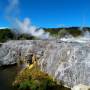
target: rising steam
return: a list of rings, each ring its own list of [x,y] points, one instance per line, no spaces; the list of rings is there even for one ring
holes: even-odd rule
[[[68,37],[68,35],[66,39],[65,37],[61,38],[62,41],[71,42],[76,42],[83,43],[90,42],[90,32],[88,31],[84,31],[81,36],[75,37],[71,36],[73,37]]]
[[[49,37],[49,33],[44,33],[46,32],[42,29],[38,29],[36,26],[32,25],[32,24],[29,18],[25,18],[23,22],[21,22],[21,21],[17,19],[16,22],[18,26],[17,27],[20,31],[20,33],[24,33],[29,34],[36,37],[43,39],[48,39]]]
[[[19,9],[20,0],[8,0],[8,5],[6,9],[6,13],[7,17],[6,15],[7,18],[11,23],[14,27],[14,28],[18,29],[20,33],[30,34],[30,35],[43,39],[48,39],[50,37],[49,33],[47,33],[42,29],[37,28],[34,24],[33,26],[29,18],[25,18],[22,23],[19,18],[16,17],[18,17],[18,13]]]
[[[5,15],[7,19],[11,22],[13,22],[14,21],[17,16],[18,18],[19,8],[19,0],[8,0],[8,5],[6,6]]]

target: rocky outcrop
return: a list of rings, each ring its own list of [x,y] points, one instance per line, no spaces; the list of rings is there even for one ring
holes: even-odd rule
[[[66,85],[67,86],[72,87],[76,85],[81,83],[82,84],[90,85],[90,43],[86,43],[70,42],[53,42],[52,44],[48,45],[46,50],[45,50],[44,54],[39,63],[40,63],[41,69],[46,72],[53,76],[54,77],[58,80],[59,80],[63,81]]]
[[[21,60],[25,61],[26,60],[30,59],[31,56],[30,55],[34,53],[36,55],[38,62],[39,67],[40,65],[41,70],[46,72],[50,75],[54,77],[58,82],[62,81],[66,86],[71,87],[75,86],[76,85],[81,84],[90,85],[90,44],[89,40],[88,42],[80,43],[82,42],[70,42],[58,40],[34,40],[36,41],[30,40],[32,41],[10,41],[6,43],[3,44],[0,48],[0,65],[7,65],[17,63]]]
[[[75,86],[71,89],[74,90],[90,90],[90,86],[87,86],[85,85],[80,84]]]
[[[10,41],[3,44],[0,48],[0,66],[5,65],[14,64],[19,62],[20,60],[23,61],[27,60],[27,62],[30,58],[31,60],[31,56],[34,52],[36,54],[39,59],[42,55],[43,51],[44,50],[46,45],[44,45],[48,42],[42,42],[41,40],[35,41],[30,40],[32,41],[25,40],[27,41]]]

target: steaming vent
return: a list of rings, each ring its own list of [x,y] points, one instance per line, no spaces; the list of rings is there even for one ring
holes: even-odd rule
[[[69,42],[73,42],[86,43],[90,42],[90,32],[88,31],[83,32],[83,35],[80,36],[75,38],[76,37],[74,37],[70,35],[70,38],[69,36],[61,38],[62,41]]]
[[[7,20],[11,23],[12,28],[16,28],[14,29],[18,30],[18,32],[22,34],[22,33],[25,34],[29,34],[36,37],[40,39],[46,39],[50,38],[50,37],[49,33],[46,33],[43,29],[36,26],[32,24],[30,18],[26,17],[28,18],[24,18],[24,19],[22,22],[19,18],[20,8],[19,9],[20,1],[21,0],[8,0],[8,4],[5,11],[5,16]]]

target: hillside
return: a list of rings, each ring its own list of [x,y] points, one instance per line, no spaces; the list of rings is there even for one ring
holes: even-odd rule
[[[34,37],[28,34],[21,34],[17,33],[13,30],[6,28],[4,29],[0,29],[0,42],[5,42],[9,40],[30,40],[34,39]]]
[[[67,28],[45,28],[43,29],[47,32],[50,32],[50,35],[55,36],[61,36],[62,37],[66,35],[71,35],[75,37],[82,35],[83,35],[84,32],[89,31],[90,33],[90,28],[88,27],[83,27],[81,30],[80,27],[69,27]]]
[[[84,32],[89,31],[90,33],[90,28],[88,27],[84,27],[82,30],[78,27],[69,27],[67,28],[43,28],[45,32],[46,33],[50,33],[50,36],[57,38],[59,38],[71,35],[71,36],[75,37],[80,36],[84,34]],[[21,34],[17,32],[17,33],[13,30],[7,28],[5,29],[0,29],[0,42],[5,42],[9,40],[34,40],[39,38],[36,38],[36,37],[29,34],[25,34],[23,33]]]

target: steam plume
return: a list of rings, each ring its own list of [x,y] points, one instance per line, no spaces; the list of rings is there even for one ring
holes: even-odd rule
[[[12,24],[13,26],[14,24],[14,28],[18,29],[20,33],[30,34],[30,35],[43,39],[48,39],[49,37],[49,33],[44,33],[46,32],[42,29],[38,29],[36,26],[32,25],[32,24],[29,18],[25,18],[22,23],[19,19],[18,17],[17,19],[18,14],[20,1],[18,0],[8,0],[9,5],[7,6],[6,13],[8,19]]]
[[[8,6],[6,7],[5,14],[7,19],[12,22],[14,20],[16,20],[14,19],[18,16],[19,10],[19,0],[8,0]]]
[[[21,21],[17,19],[16,22],[18,26],[17,27],[19,30],[20,28],[20,33],[24,33],[29,34],[36,37],[43,39],[48,39],[49,37],[49,33],[44,33],[46,32],[42,29],[38,29],[36,26],[32,25],[32,24],[29,18],[25,18],[23,22],[21,22]]]
[[[76,37],[71,36],[73,37],[69,37],[65,38],[66,37],[61,38],[62,41],[71,42],[76,42],[83,43],[90,42],[90,32],[89,31],[85,31],[84,30],[83,35]]]

